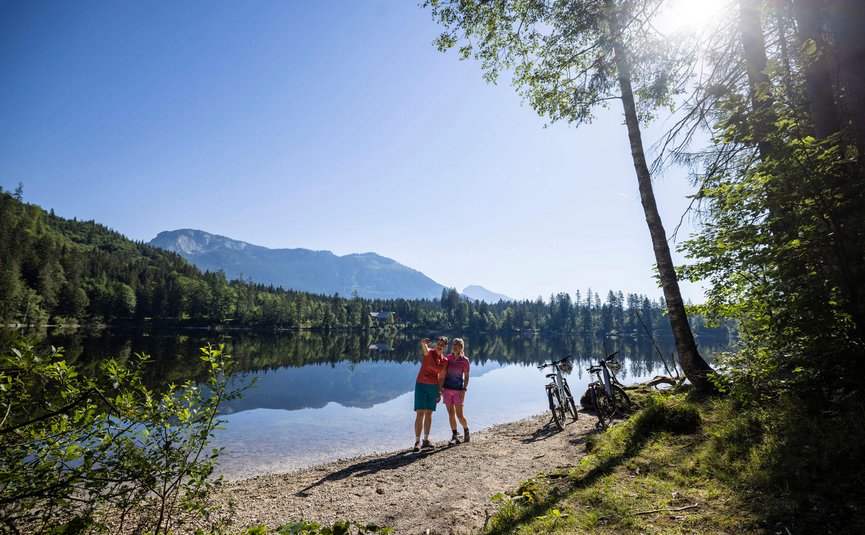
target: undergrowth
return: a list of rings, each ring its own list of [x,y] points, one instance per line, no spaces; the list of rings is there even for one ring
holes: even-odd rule
[[[657,393],[641,397],[642,407],[627,420],[604,433],[595,434],[586,443],[588,454],[565,474],[540,475],[531,480],[531,499],[524,497],[525,487],[507,496],[496,495],[503,504],[487,523],[485,533],[728,533],[805,533],[814,532],[865,533],[861,487],[863,482],[861,461],[865,436],[862,406],[849,406],[842,415],[830,417],[819,410],[807,409],[791,402],[777,405],[771,411],[760,408],[743,409],[727,398],[696,400],[686,391]]]

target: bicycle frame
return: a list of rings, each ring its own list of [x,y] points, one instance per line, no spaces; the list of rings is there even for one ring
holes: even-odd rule
[[[591,373],[594,373],[597,378],[597,382],[603,384],[606,393],[611,396],[613,395],[612,386],[619,383],[614,373],[610,371],[608,363],[609,361],[614,359],[618,351],[616,351],[600,361],[597,365],[593,365],[587,370]]]
[[[586,370],[595,376],[595,380],[589,385],[592,396],[592,401],[595,406],[599,421],[602,426],[607,427],[616,413],[620,415],[625,411],[629,410],[631,403],[621,384],[617,380],[615,373],[610,364],[614,362],[617,351],[600,360],[597,365],[592,365]]]
[[[568,355],[558,360],[539,365],[537,369],[543,369],[550,366],[554,369],[552,373],[545,374],[547,378],[551,379],[551,382],[546,385],[546,389],[553,421],[559,429],[564,429],[565,411],[570,412],[572,419],[576,420],[578,416],[575,402],[562,372],[562,366],[567,365],[567,371],[571,368],[570,359],[572,355]]]
[[[565,399],[566,395],[563,384],[563,377],[560,369],[558,365],[554,365],[555,374],[552,378],[556,386],[556,388],[563,399]]]
[[[613,395],[612,391],[612,387],[611,374],[609,370],[605,359],[602,363],[603,382],[605,391],[606,391],[607,395],[611,396]]]

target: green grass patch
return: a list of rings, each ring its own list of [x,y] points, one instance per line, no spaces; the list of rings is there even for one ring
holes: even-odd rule
[[[641,407],[629,420],[605,432],[593,435],[585,442],[589,453],[563,477],[539,475],[512,494],[498,498],[504,503],[487,524],[485,533],[742,533],[831,532],[864,532],[861,484],[862,414],[851,407],[845,418],[847,428],[829,427],[824,414],[810,412],[810,417],[790,407],[770,414],[761,410],[744,411],[727,399],[692,400],[686,393],[665,392],[642,396]],[[517,497],[530,488],[531,500]]]

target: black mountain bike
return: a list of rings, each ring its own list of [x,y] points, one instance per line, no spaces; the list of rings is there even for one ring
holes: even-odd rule
[[[540,365],[537,369],[542,369],[552,366],[555,372],[545,375],[552,380],[545,388],[549,403],[549,407],[552,414],[552,420],[560,431],[564,429],[566,412],[569,413],[573,421],[577,420],[578,416],[576,404],[567,382],[561,372],[568,373],[572,371],[573,367],[570,361],[571,355],[567,355],[559,360]]]
[[[604,359],[600,360],[598,364],[590,366],[587,371],[595,376],[595,381],[589,384],[589,393],[601,427],[608,427],[614,418],[622,416],[631,410],[632,404],[622,385],[618,381],[615,375],[621,368],[621,363],[614,358],[618,352],[617,350]]]

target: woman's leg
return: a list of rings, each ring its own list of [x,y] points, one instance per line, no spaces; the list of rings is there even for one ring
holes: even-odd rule
[[[416,410],[416,418],[414,427],[415,431],[415,435],[418,439],[420,437],[423,425],[424,419],[424,413],[429,412],[422,410]]]
[[[425,411],[420,411],[424,413],[423,428],[425,437],[429,436],[431,428],[432,412],[430,409]]]
[[[468,428],[468,423],[463,413],[463,405],[454,405],[455,411],[455,415],[464,429]],[[454,419],[453,415],[451,415],[451,425],[452,429],[456,429],[456,423]],[[449,408],[450,411],[450,405]]]
[[[452,404],[446,404],[446,408],[448,413],[449,418],[449,422],[452,430],[455,432],[457,428],[456,413],[456,406]]]

